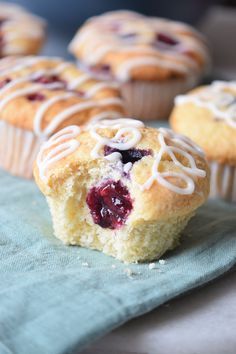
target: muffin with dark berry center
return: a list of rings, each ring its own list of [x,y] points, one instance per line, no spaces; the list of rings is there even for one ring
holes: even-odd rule
[[[65,243],[100,250],[121,260],[127,262],[147,261],[159,258],[166,251],[175,247],[183,229],[198,207],[206,200],[209,190],[209,174],[208,167],[201,150],[187,138],[175,134],[167,129],[155,129],[145,127],[142,122],[132,119],[120,119],[116,120],[103,120],[91,126],[80,129],[75,126],[65,128],[57,133],[42,145],[36,161],[34,173],[37,184],[47,199],[52,216],[55,235]]]

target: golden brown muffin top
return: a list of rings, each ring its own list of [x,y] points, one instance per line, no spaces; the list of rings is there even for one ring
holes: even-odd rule
[[[88,174],[95,173],[97,168],[104,170],[104,179],[110,176],[105,174],[109,169],[117,171],[121,178],[133,186],[137,200],[140,199],[140,203],[146,206],[145,213],[153,214],[154,219],[159,213],[164,217],[166,211],[170,212],[172,208],[177,215],[194,210],[206,200],[209,190],[209,177],[208,166],[201,150],[188,139],[182,136],[175,134],[170,130],[162,128],[158,129],[145,127],[141,121],[130,119],[119,119],[115,120],[104,120],[82,129],[76,126],[67,127],[50,138],[42,147],[37,158],[34,170],[36,181],[43,193],[47,195],[52,195],[60,193],[60,189],[64,182],[74,175],[78,175],[86,170]]]
[[[69,46],[70,52],[74,54],[82,64],[87,66],[96,74],[107,74],[121,81],[127,81],[131,79],[142,80],[162,80],[187,77],[191,80],[191,76],[201,75],[209,63],[209,53],[204,38],[196,31],[191,27],[182,23],[160,18],[149,17],[130,11],[113,11],[90,19],[80,28]]]
[[[206,153],[207,159],[236,166],[236,82],[216,81],[211,84],[212,85],[200,87],[191,91],[185,95],[177,96],[174,108],[171,115],[170,122],[173,129],[177,132],[186,135],[198,144]]]
[[[12,57],[5,58],[0,61],[0,115],[1,119],[17,127],[32,131],[38,136],[46,137],[51,135],[54,132],[70,124],[82,125],[93,119],[112,117],[120,117],[124,112],[123,103],[117,85],[92,79],[90,75],[80,70],[70,62],[66,62],[58,58],[40,57],[29,56],[16,58]]]
[[[17,5],[1,2],[0,5],[0,33],[1,37],[0,50],[0,57],[12,55],[22,55],[37,54],[41,48],[44,41],[45,36],[45,32],[46,22],[42,19],[28,12],[23,8]]]

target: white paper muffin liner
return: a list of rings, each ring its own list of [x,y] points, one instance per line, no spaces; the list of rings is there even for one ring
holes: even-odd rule
[[[128,112],[129,116],[145,120],[160,120],[167,119],[173,107],[174,100],[175,96],[184,93],[195,86],[199,80],[199,76],[190,77],[192,78],[184,79],[177,79],[160,82],[142,81],[132,81],[121,84],[121,93],[125,100],[126,104],[126,108]]]
[[[230,202],[236,202],[236,166],[232,166],[225,164],[221,164],[219,163],[214,161],[209,163],[211,171],[211,184],[210,197],[213,198],[220,198]]]
[[[39,148],[43,141],[36,136],[33,132],[22,129],[9,124],[1,119],[0,124],[0,167],[14,175],[26,178],[32,178],[33,174],[33,167],[34,161],[39,150]]]

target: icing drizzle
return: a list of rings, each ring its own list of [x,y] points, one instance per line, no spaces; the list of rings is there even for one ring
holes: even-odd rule
[[[124,53],[131,54],[127,56],[112,68],[112,73],[119,81],[127,81],[131,77],[131,73],[134,68],[148,65],[156,67],[163,67],[174,71],[182,75],[198,73],[209,60],[208,52],[203,39],[193,28],[184,24],[157,18],[147,17],[137,13],[129,11],[114,11],[90,19],[81,30],[79,30],[69,46],[71,52],[77,54],[80,48],[80,59],[85,65],[92,66],[105,62],[106,55],[113,52]],[[197,53],[202,64],[188,53],[192,52]],[[168,39],[166,43],[161,42],[157,39],[161,36]],[[175,43],[175,45],[170,44]]]
[[[193,193],[195,189],[194,176],[196,176],[204,178],[206,175],[206,171],[199,169],[196,165],[195,159],[193,157],[190,153],[194,153],[202,157],[204,156],[200,148],[187,138],[181,135],[175,134],[169,129],[159,128],[158,140],[161,146],[159,152],[155,155],[150,178],[140,187],[144,190],[150,188],[152,184],[156,181],[163,186],[174,192],[179,194],[188,195]],[[162,161],[162,156],[167,155],[174,164],[181,169],[181,172],[160,172],[160,165]],[[172,177],[177,178],[184,183],[187,187],[179,187],[167,180]],[[183,157],[187,160],[189,167],[181,163],[178,159],[175,154],[181,155]]]
[[[119,110],[110,111],[105,106],[113,105],[123,108],[123,101],[117,97],[112,97],[97,99],[92,98],[100,91],[110,88],[117,88],[116,84],[109,82],[95,82],[85,90],[83,86],[84,95],[80,98],[80,102],[74,104],[55,115],[45,129],[42,129],[42,122],[47,111],[57,102],[66,100],[73,97],[78,99],[78,92],[75,90],[79,90],[82,85],[91,79],[91,76],[87,74],[80,74],[75,78],[69,81],[67,88],[62,81],[47,83],[41,83],[34,80],[42,76],[57,75],[61,74],[74,64],[63,62],[56,58],[50,59],[42,57],[28,57],[26,58],[18,58],[7,63],[7,60],[3,61],[2,66],[2,71],[0,65],[0,76],[7,76],[13,72],[17,72],[26,68],[39,62],[48,61],[55,62],[56,66],[52,69],[41,69],[35,72],[31,72],[22,77],[13,79],[0,88],[0,113],[5,108],[7,104],[16,98],[21,97],[35,93],[41,90],[51,90],[60,89],[66,92],[48,98],[41,103],[35,114],[34,121],[34,133],[38,136],[43,138],[48,137],[57,129],[60,124],[73,115],[87,109],[98,108],[103,108],[105,112],[95,113],[90,119],[97,119],[98,113],[103,118],[108,118],[109,115],[116,116],[120,116]],[[25,87],[17,87],[22,83],[28,85]]]
[[[210,110],[213,114],[215,119],[223,121],[231,127],[236,128],[236,81],[229,82],[223,81],[214,81],[211,85],[203,89],[199,92],[187,95],[181,95],[176,97],[175,102],[176,105],[179,105],[187,103],[192,103],[200,107],[206,108]],[[233,90],[235,93],[230,92],[229,90]]]
[[[80,128],[77,126],[70,126],[61,130],[52,136],[47,142],[43,143],[38,154],[36,161],[39,171],[40,178],[45,182],[47,180],[46,175],[47,170],[51,165],[76,151],[79,146],[79,143],[76,139],[80,132]]]
[[[194,193],[195,189],[195,178],[198,177],[202,178],[206,177],[206,171],[197,167],[195,159],[193,155],[197,155],[204,159],[203,151],[189,139],[181,135],[175,133],[169,129],[159,128],[157,137],[160,147],[159,151],[155,153],[153,164],[151,170],[151,175],[143,185],[137,184],[142,190],[149,189],[155,181],[166,188],[178,194],[187,195]],[[105,145],[115,149],[122,150],[132,149],[138,144],[142,137],[142,129],[145,125],[140,121],[127,118],[123,119],[103,120],[99,121],[93,126],[88,126],[84,129],[88,130],[95,141],[95,145],[91,151],[91,159],[103,158],[113,163],[121,165],[121,155],[118,151],[104,157],[103,149]],[[71,154],[79,147],[79,143],[76,139],[81,130],[76,126],[71,126],[62,130],[50,138],[42,147],[38,156],[37,163],[40,176],[45,182],[47,169],[55,162]],[[165,161],[171,161],[179,171],[162,171],[163,157]],[[109,138],[102,135],[101,129],[109,129],[114,132],[114,136]],[[124,172],[128,172],[133,164],[129,162],[122,166]],[[169,179],[176,177],[183,187],[175,184]],[[183,164],[178,157],[184,158],[185,163]]]

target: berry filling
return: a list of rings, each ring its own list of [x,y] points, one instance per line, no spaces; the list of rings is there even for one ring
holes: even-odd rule
[[[56,75],[51,75],[45,76],[47,75],[43,75],[33,80],[35,82],[43,84],[59,83],[63,83],[61,84],[66,85],[66,81],[61,79]]]
[[[111,154],[115,152],[119,152],[121,155],[121,160],[123,164],[130,162],[133,164],[138,161],[142,159],[144,156],[148,156],[152,154],[151,151],[152,150],[137,149],[133,148],[133,149],[126,150],[122,150],[116,149],[106,145],[104,148],[104,155],[106,156]]]
[[[90,210],[91,215],[95,224],[97,224],[103,228],[117,229],[123,226],[132,210],[133,207],[131,198],[127,188],[119,181],[109,180],[99,186],[92,187],[89,192],[86,199],[87,204]]]
[[[43,94],[39,93],[32,93],[34,94],[30,94],[26,96],[27,99],[31,101],[42,101],[46,98],[45,97]]]
[[[167,48],[175,46],[180,43],[177,40],[170,36],[164,33],[159,33],[156,35],[156,39],[155,44],[156,46],[161,48],[165,47]]]
[[[10,82],[11,82],[11,79],[9,78],[5,78],[4,80],[0,81],[0,89],[4,87],[4,86]]]

